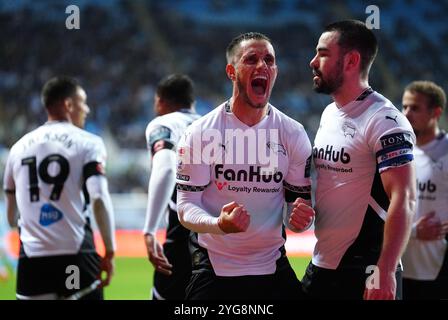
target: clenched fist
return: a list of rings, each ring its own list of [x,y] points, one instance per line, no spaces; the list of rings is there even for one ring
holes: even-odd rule
[[[250,215],[243,206],[234,201],[230,203],[225,205],[224,205],[221,211],[220,215],[218,219],[218,225],[223,232],[227,233],[235,233],[242,232],[246,231],[250,223]]]

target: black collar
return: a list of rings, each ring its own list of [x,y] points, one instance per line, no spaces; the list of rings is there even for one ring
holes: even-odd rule
[[[375,91],[370,87],[366,88],[357,98],[356,101],[362,101],[368,96]]]

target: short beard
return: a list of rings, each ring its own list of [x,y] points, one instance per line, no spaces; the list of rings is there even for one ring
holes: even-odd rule
[[[323,79],[323,75],[321,75],[320,80],[320,84],[313,83],[313,90],[318,93],[321,93],[330,95],[336,92],[342,85],[344,81],[343,68],[343,54],[338,60],[335,67],[332,72],[328,75],[328,79],[326,80]]]

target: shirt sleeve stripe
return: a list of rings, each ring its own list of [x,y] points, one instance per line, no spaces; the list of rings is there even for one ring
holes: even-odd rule
[[[104,169],[101,163],[100,163],[96,161],[92,161],[84,165],[83,170],[83,177],[85,182],[89,177],[96,175],[104,175]]]
[[[290,184],[285,181],[283,181],[283,184],[284,188],[290,191],[298,193],[306,193],[311,192],[311,186],[295,186]]]
[[[200,192],[204,191],[207,186],[196,186],[186,185],[178,183],[177,182],[177,187],[176,185],[177,190],[183,191],[196,192]]]
[[[413,147],[414,146],[410,143],[405,143],[400,145],[394,146],[380,150],[376,153],[377,158],[378,157],[382,155],[386,154],[390,152],[402,149],[412,149]]]
[[[311,192],[303,193],[294,192],[287,189],[285,189],[285,201],[289,203],[290,203],[294,202],[297,198],[301,198],[307,200],[311,200]]]
[[[378,164],[379,169],[386,168],[384,167],[397,166],[402,165],[409,162],[413,160],[413,154],[406,154],[399,156],[385,161]]]

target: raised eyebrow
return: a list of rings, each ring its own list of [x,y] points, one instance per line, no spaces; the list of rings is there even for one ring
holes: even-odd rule
[[[241,57],[244,59],[251,57],[256,56],[256,53],[254,52],[249,52],[245,54]]]
[[[316,52],[320,53],[323,52],[329,52],[330,50],[328,48],[324,47],[317,47],[316,50]]]

